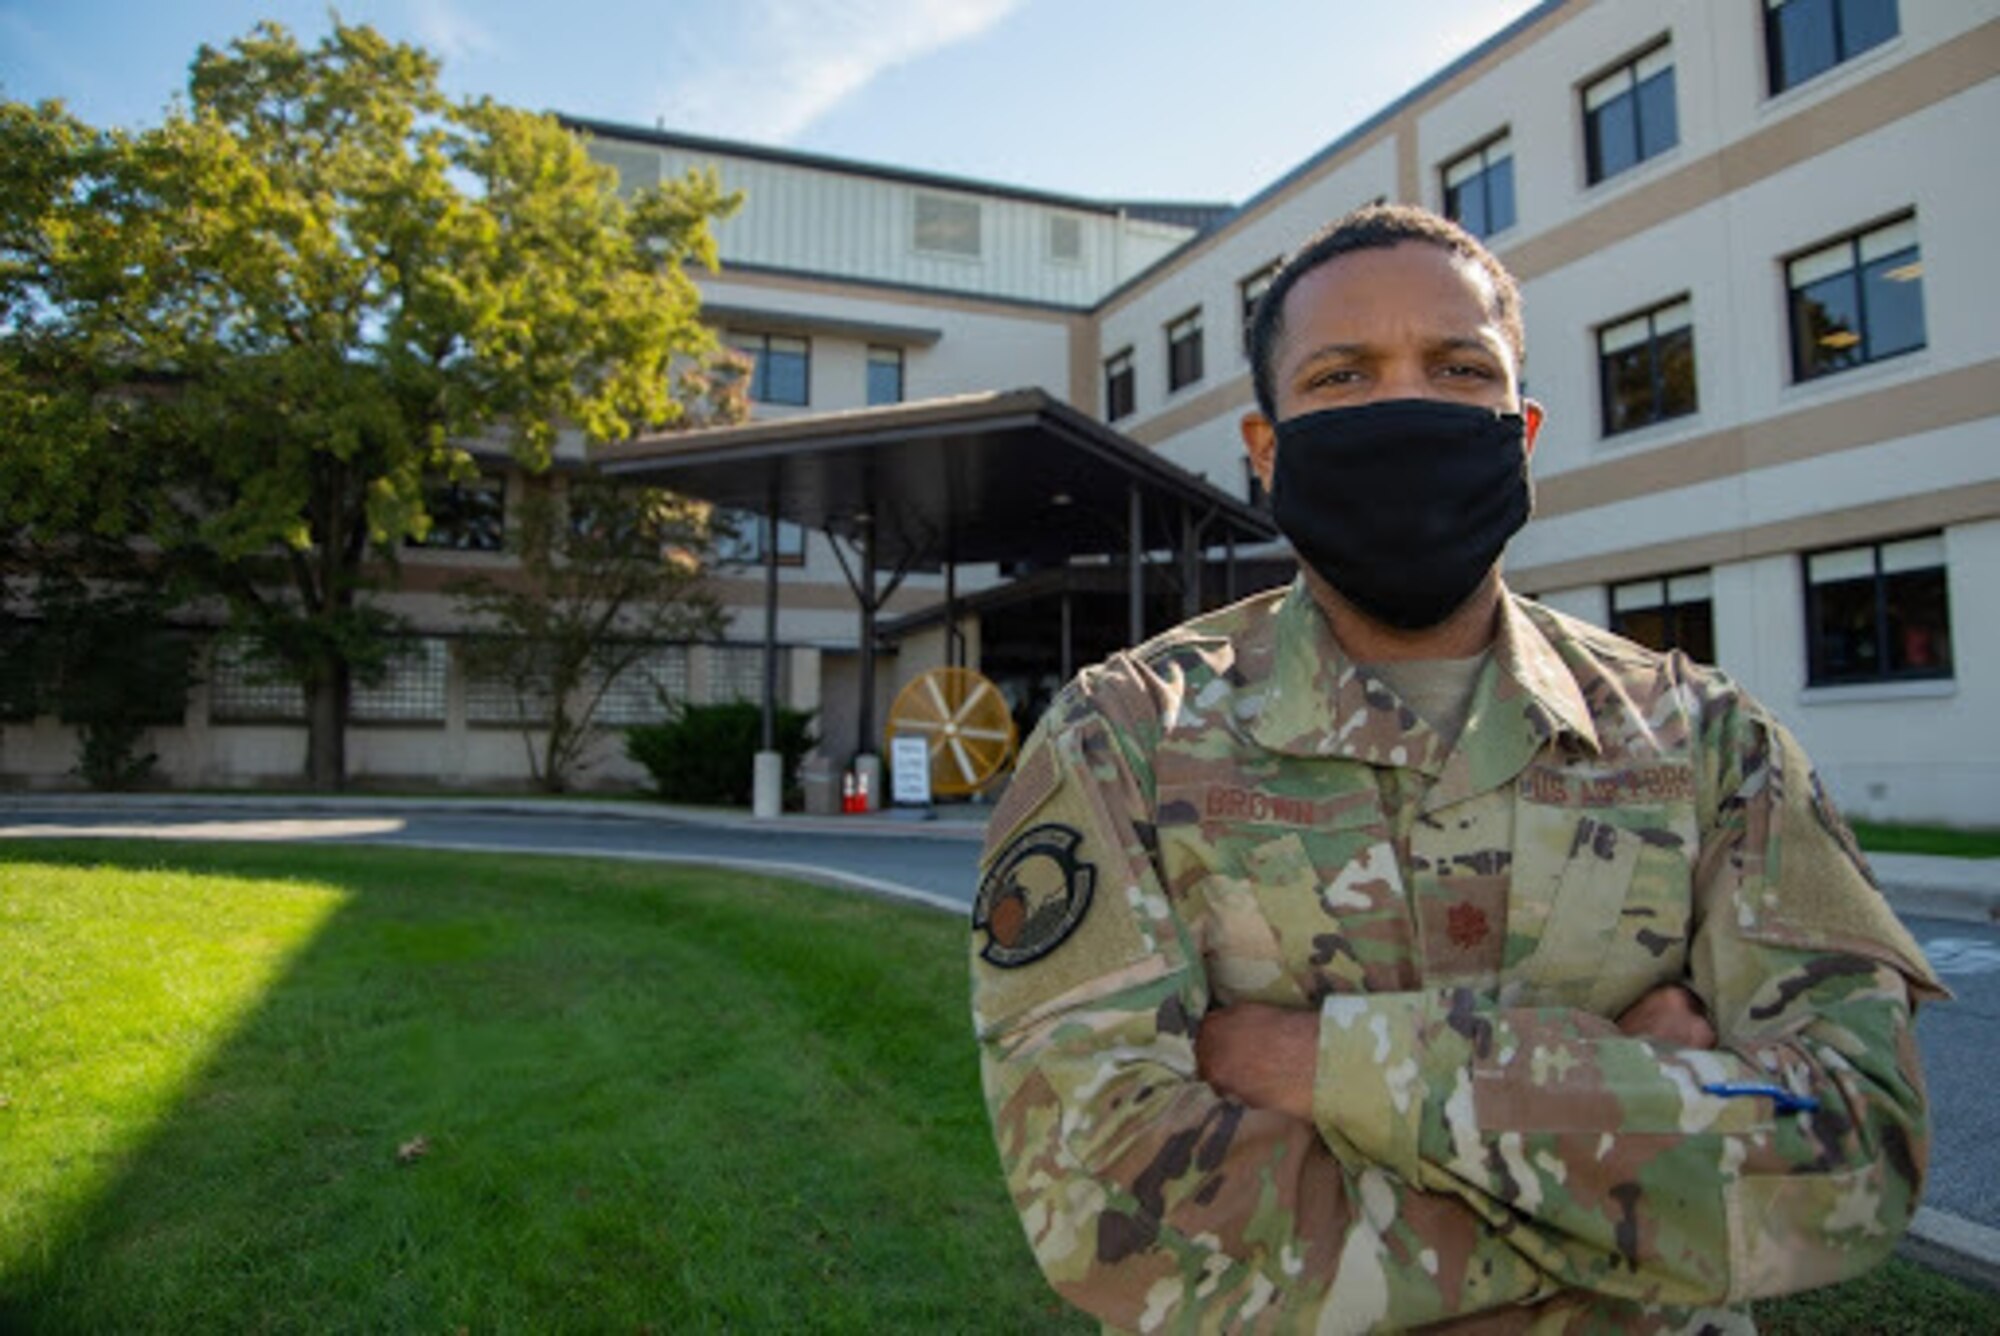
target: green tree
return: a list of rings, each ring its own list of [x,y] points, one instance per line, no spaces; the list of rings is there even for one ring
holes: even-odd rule
[[[720,607],[700,583],[710,540],[710,508],[653,488],[617,487],[578,478],[560,500],[550,488],[537,488],[519,505],[507,539],[519,567],[505,577],[475,576],[453,586],[461,612],[486,624],[492,635],[466,643],[464,655],[471,671],[507,685],[521,704],[521,730],[537,784],[552,793],[565,790],[578,767],[601,702],[612,684],[663,642],[714,638],[723,628]]]
[[[148,578],[126,551],[84,543],[44,554],[21,602],[32,609],[32,617],[18,617],[11,606],[0,605],[0,654],[7,659],[0,674],[0,717],[28,717],[52,712],[76,728],[79,773],[94,789],[130,788],[151,780],[157,755],[146,748],[151,726],[180,722],[193,680],[193,639],[188,632],[165,624],[174,603],[173,594]]]
[[[160,127],[135,132],[88,127],[56,104],[0,103],[0,530],[20,524],[34,540],[86,532],[133,542],[165,569],[227,599],[233,618],[306,690],[309,780],[320,787],[342,783],[349,681],[380,672],[389,617],[366,594],[394,564],[402,540],[426,534],[425,483],[471,476],[470,440],[502,440],[524,467],[546,467],[560,430],[602,442],[674,421],[717,355],[684,265],[716,263],[710,224],[737,206],[708,173],[621,198],[613,175],[550,117],[440,94],[437,62],[425,52],[340,23],[310,49],[275,24],[195,57],[186,104],[169,108]]]

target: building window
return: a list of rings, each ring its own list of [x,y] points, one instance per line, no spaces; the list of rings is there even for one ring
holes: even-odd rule
[[[626,666],[605,688],[595,718],[597,725],[608,727],[656,723],[666,718],[674,706],[689,699],[689,651],[683,644],[652,647]]]
[[[425,486],[425,504],[432,524],[423,538],[406,538],[406,546],[455,551],[499,552],[504,547],[504,478],[484,476],[463,482],[433,481]]]
[[[1504,230],[1516,222],[1510,136],[1503,134],[1444,166],[1444,214],[1481,239]]]
[[[750,399],[755,402],[780,405],[804,406],[809,403],[810,345],[808,338],[732,331],[727,337],[727,344],[751,361]]]
[[[1588,181],[1593,184],[1608,179],[1673,147],[1677,142],[1676,93],[1671,48],[1664,43],[1583,88],[1584,117]]]
[[[465,721],[471,726],[503,726],[544,725],[553,717],[554,674],[544,654],[517,645],[513,654],[489,658],[465,652],[478,642],[461,642]]]
[[[219,723],[282,722],[299,721],[305,719],[305,697],[299,682],[284,675],[285,669],[276,661],[260,651],[249,637],[227,633],[213,640],[207,675],[210,718]]]
[[[1083,254],[1083,242],[1082,223],[1079,218],[1065,215],[1052,215],[1048,217],[1047,238],[1047,254],[1050,261],[1064,263],[1076,263],[1081,261]]]
[[[1690,302],[1684,298],[1598,330],[1603,431],[1610,436],[1697,411],[1695,356]]]
[[[1255,272],[1239,281],[1242,345],[1247,355],[1258,302],[1270,286],[1282,266],[1282,261],[1275,259]]]
[[[1714,645],[1711,574],[1702,570],[1618,584],[1610,587],[1611,629],[1618,634],[1658,651],[1678,649],[1702,663],[1714,663]]]
[[[1203,359],[1201,313],[1198,308],[1169,323],[1166,328],[1168,371],[1168,389],[1170,393],[1201,379],[1203,372]]]
[[[1795,379],[1804,381],[1925,347],[1921,257],[1914,219],[1904,218],[1852,235],[1793,259],[1787,265]]]
[[[867,358],[866,402],[871,406],[901,403],[904,398],[904,351],[899,347],[869,346]]]
[[[350,687],[349,718],[356,723],[408,723],[441,724],[445,721],[447,643],[440,637],[398,637],[389,644],[383,679],[370,686],[357,681]]]
[[[1808,684],[1821,685],[1947,677],[1953,675],[1943,535],[1934,533],[1888,542],[1809,554],[1805,559],[1809,646]]]
[[[708,646],[707,703],[753,702],[762,700],[764,685],[764,650],[762,646],[718,645]],[[781,701],[789,697],[788,656],[780,652],[778,663],[778,696]]]
[[[763,517],[756,512],[718,507],[713,513],[713,554],[717,564],[755,566],[763,565]],[[777,565],[803,565],[805,537],[803,527],[793,522],[780,520],[776,523]]]
[[[1899,28],[1896,0],[1766,0],[1765,31],[1770,93],[1775,96],[1897,36]]]
[[[978,201],[920,193],[914,197],[913,238],[917,251],[963,258],[977,258],[982,254],[981,211]]]
[[[1116,421],[1131,414],[1135,409],[1135,374],[1132,348],[1126,348],[1106,360],[1104,366],[1106,413],[1106,421]]]

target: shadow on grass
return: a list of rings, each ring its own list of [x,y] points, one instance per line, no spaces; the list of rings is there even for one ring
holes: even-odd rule
[[[0,1278],[0,1331],[70,1332],[369,1330],[1079,1330],[1036,1274],[998,1178],[966,1023],[963,926],[942,916],[746,875],[593,862],[338,848],[16,843],[0,860],[305,879],[337,887],[347,898],[229,1036],[106,1190],[60,1222],[39,1261]]]

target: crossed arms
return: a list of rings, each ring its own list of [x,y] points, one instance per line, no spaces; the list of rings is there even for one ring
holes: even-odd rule
[[[1752,718],[1715,721],[1708,790],[1716,795],[1695,872],[1697,920],[1686,981],[1651,991],[1616,1020],[1565,1007],[1507,1007],[1463,989],[1329,996],[1316,1011],[1213,1007],[1199,949],[1164,890],[1147,840],[1129,813],[1146,810],[1145,749],[1100,718],[1082,717],[1039,737],[1062,778],[1045,810],[1081,828],[1101,879],[1090,976],[1039,995],[974,969],[986,1088],[1011,1189],[1045,1274],[1074,1302],[1123,1328],[1406,1327],[1483,1315],[1496,1320],[1590,1310],[1632,1329],[1684,1320],[1688,1310],[1840,1280],[1885,1257],[1917,1203],[1925,1155],[1924,1099],[1910,1024],[1910,983],[1928,979],[1914,948],[1856,908],[1830,945],[1778,911],[1798,877],[1837,874],[1798,792],[1809,779],[1778,730]]]

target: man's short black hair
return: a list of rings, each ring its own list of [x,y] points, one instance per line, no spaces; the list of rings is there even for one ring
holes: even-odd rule
[[[1283,309],[1289,291],[1304,275],[1344,254],[1411,243],[1434,245],[1483,269],[1493,283],[1494,314],[1514,354],[1517,376],[1526,356],[1519,290],[1514,278],[1479,240],[1455,223],[1425,209],[1401,204],[1373,204],[1356,210],[1332,222],[1289,256],[1257,303],[1249,340],[1249,355],[1257,404],[1267,419],[1277,421],[1273,360],[1283,329]]]

